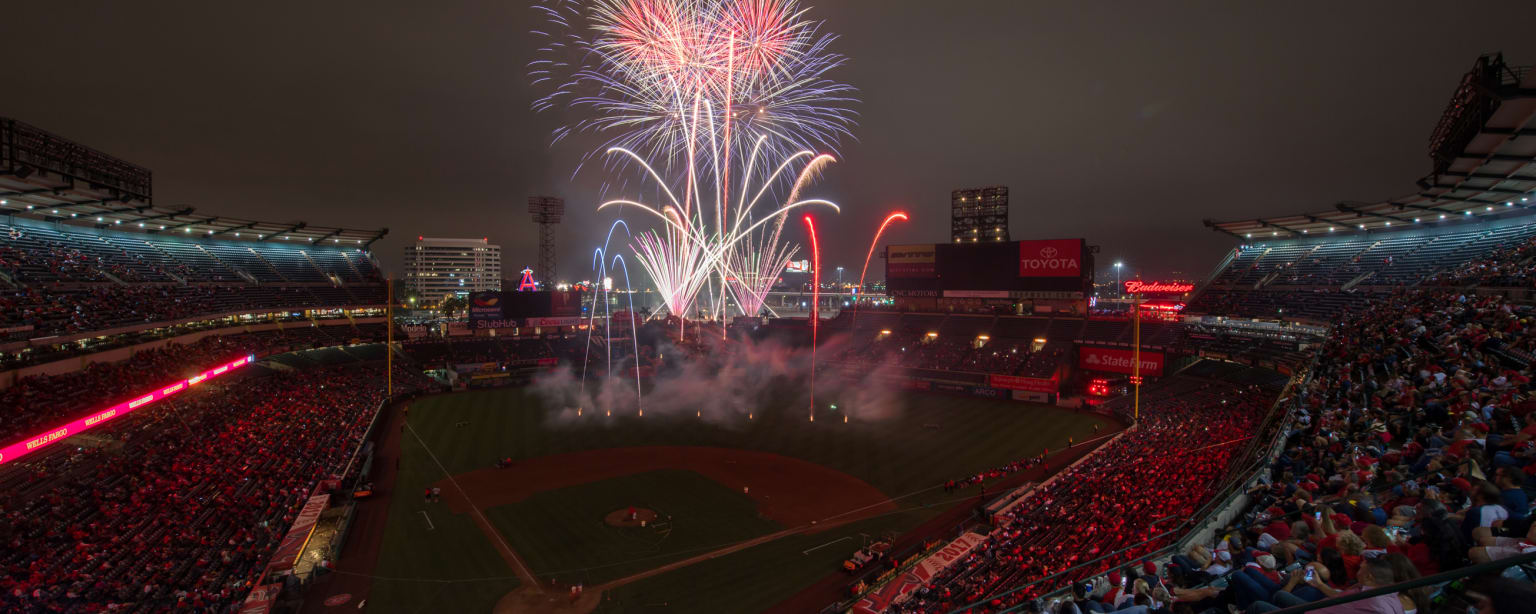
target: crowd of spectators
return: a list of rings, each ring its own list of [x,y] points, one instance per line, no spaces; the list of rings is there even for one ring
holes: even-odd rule
[[[0,391],[0,435],[0,445],[7,444],[51,426],[134,397],[158,386],[174,383],[213,367],[247,355],[262,357],[272,353],[335,343],[318,327],[298,327],[290,329],[231,335],[211,335],[190,343],[170,342],[160,347],[137,352],[125,361],[92,363],[80,370],[56,375],[34,375],[21,378],[11,386]],[[356,329],[333,326],[373,337],[382,337],[382,327]]]
[[[383,396],[383,367],[376,364],[264,374],[228,384],[214,383],[108,426],[105,434],[119,439],[121,449],[93,452],[90,462],[57,476],[28,496],[13,494],[0,500],[0,611],[228,612],[254,586],[276,545],[320,480],[339,473],[356,448]],[[403,370],[395,376],[397,392],[427,385],[420,377]]]
[[[239,284],[195,285],[158,284],[123,284],[109,283],[67,288],[44,286],[24,286],[7,289],[0,287],[0,329],[30,326],[26,333],[30,337],[99,331],[120,327],[172,321],[194,317],[260,309],[301,308],[379,304],[383,302],[382,289],[369,287],[347,288],[329,288],[257,286]]]
[[[1128,561],[1167,544],[1168,538],[1147,540],[1195,513],[1228,474],[1232,459],[1245,449],[1277,391],[1272,389],[1174,376],[1144,396],[1140,422],[1079,463],[1031,493],[1029,503],[1011,508],[989,539],[898,607],[899,612],[947,612],[978,602],[992,612],[1017,605],[1044,591],[1009,589],[1056,574],[1104,554],[1130,547],[1123,555]],[[1179,479],[1155,480],[1152,476],[1175,476]],[[1089,576],[1089,569],[1071,579]]]
[[[1047,378],[1054,374],[1067,356],[1066,345],[1048,344],[1035,351],[1031,340],[993,338],[980,343],[973,339],[957,339],[916,334],[891,333],[865,341],[856,341],[846,337],[837,345],[831,362],[871,366],[890,364],[912,368],[966,371]]]
[[[96,235],[87,230],[0,226],[0,340],[10,340],[12,330],[31,338],[81,333],[253,309],[372,305],[384,303],[382,277],[366,254],[334,249],[312,249],[305,252],[274,246],[264,248],[209,242],[197,244],[167,239],[163,242],[139,237]],[[258,274],[242,273],[238,266],[255,267]],[[214,253],[234,260],[220,260]]]
[[[426,338],[405,344],[404,349],[409,355],[425,367],[431,368],[470,363],[502,363],[555,357],[555,349],[552,340],[541,338],[499,338],[472,337],[468,338]],[[562,343],[562,347],[572,344]]]
[[[1536,409],[1531,373],[1536,345],[1536,308],[1509,302],[1500,295],[1446,287],[1480,283],[1502,288],[1523,284],[1533,244],[1496,251],[1488,261],[1459,268],[1440,285],[1405,288],[1372,299],[1341,317],[1317,355],[1309,380],[1296,392],[1276,453],[1247,492],[1248,505],[1209,542],[1192,544],[1164,564],[1158,522],[1183,523],[1227,476],[1234,442],[1251,437],[1272,394],[1250,388],[1222,391],[1220,384],[1151,401],[1144,396],[1142,422],[1081,464],[1050,482],[996,530],[986,544],[917,593],[900,611],[935,612],[977,604],[975,611],[996,611],[1017,606],[1066,614],[1117,610],[1261,613],[1386,586],[1474,564],[1536,552],[1536,523],[1531,523],[1531,493],[1536,487]],[[1336,611],[1395,613],[1431,611],[1451,603],[1476,603],[1459,581],[1399,591],[1345,605]],[[1530,578],[1512,570],[1497,588],[1536,599]],[[1066,587],[1058,601],[1044,605],[1033,598]],[[1067,570],[1048,586],[1029,584]],[[1110,552],[1116,555],[1076,568]],[[1178,479],[1147,480],[1164,474]]]
[[[1424,280],[1426,284],[1449,286],[1461,286],[1474,285],[1488,287],[1507,287],[1532,288],[1536,280],[1536,237],[1517,244],[1497,248],[1489,258],[1474,260],[1430,276]]]
[[[1194,557],[1180,558],[1172,576],[1191,587],[1216,578],[1216,584],[1188,590],[1185,598],[1201,607],[1230,605],[1256,612],[1296,605],[1536,550],[1536,536],[1530,533],[1528,489],[1536,485],[1536,427],[1528,424],[1532,410],[1529,349],[1533,340],[1532,311],[1492,296],[1479,297],[1439,288],[1394,293],[1342,322],[1323,349],[1285,444],[1266,477],[1250,493],[1254,503],[1218,544],[1199,547]],[[1366,606],[1377,612],[1428,609],[1453,596],[1444,587],[1401,592]],[[1258,566],[1280,570],[1268,575],[1243,568],[1265,557],[1274,562]],[[1199,554],[1213,551],[1220,560],[1213,569]]]

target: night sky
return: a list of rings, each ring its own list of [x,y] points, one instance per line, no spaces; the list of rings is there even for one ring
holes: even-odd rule
[[[1150,276],[1177,270],[1202,277],[1236,241],[1201,226],[1202,218],[1229,219],[1323,210],[1342,200],[1378,200],[1409,193],[1429,168],[1425,142],[1458,80],[1480,53],[1502,51],[1511,65],[1536,65],[1536,2],[1424,3],[1132,3],[822,0],[808,3],[850,61],[829,76],[859,87],[857,141],[843,143],[838,162],[807,195],[829,198],[845,206],[841,217],[818,216],[824,235],[824,267],[858,268],[878,220],[896,206],[913,213],[913,222],[888,234],[893,243],[947,241],[950,189],[994,184],[1011,187],[1013,239],[1083,237],[1101,247],[1100,271],[1117,257]],[[565,195],[569,214],[559,232],[562,277],[578,277],[611,218],[594,213],[605,171],[595,164],[570,177],[588,141],[548,142],[562,115],[531,112],[525,65],[533,56],[536,13],[523,2],[376,2],[15,2],[1,21],[0,112],[154,170],[157,205],[191,204],[204,214],[391,230],[375,248],[385,266],[398,271],[399,250],[415,236],[487,236],[504,247],[508,270],[534,262],[536,237],[525,212],[527,195]]]

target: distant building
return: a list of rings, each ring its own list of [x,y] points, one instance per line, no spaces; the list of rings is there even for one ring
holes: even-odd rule
[[[415,292],[423,302],[434,303],[459,293],[502,289],[501,247],[489,244],[487,239],[425,238],[419,236],[415,243],[405,247],[404,271],[404,286],[408,292]]]
[[[1004,186],[988,186],[980,188],[956,190],[952,192],[952,241],[956,243],[1009,242],[1008,219],[1008,188]]]

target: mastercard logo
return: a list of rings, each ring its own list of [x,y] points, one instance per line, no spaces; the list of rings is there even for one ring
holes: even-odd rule
[[[495,296],[482,296],[474,298],[474,305],[482,307],[490,307],[499,304],[499,297]]]

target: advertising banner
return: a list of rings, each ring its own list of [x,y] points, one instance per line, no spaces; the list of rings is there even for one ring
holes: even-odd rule
[[[503,319],[502,293],[498,291],[472,292],[469,297],[469,316],[472,321],[479,320],[496,320]]]
[[[498,370],[500,366],[497,362],[483,362],[481,363],[463,363],[454,365],[453,371],[462,374],[469,374],[494,371]]]
[[[534,317],[526,319],[525,326],[536,327],[573,326],[579,325],[583,320],[579,317]]]
[[[1053,393],[1058,392],[1058,382],[1053,379],[993,374],[989,376],[989,385],[994,388],[1010,390],[1046,393]]]
[[[910,593],[929,581],[960,560],[986,541],[987,536],[972,532],[967,532],[925,558],[906,572],[874,591],[862,597],[851,611],[860,614],[877,614],[883,612],[892,605],[904,601]]]
[[[581,313],[581,294],[577,291],[552,291],[550,295],[550,306],[548,311],[545,315],[553,317],[565,317],[578,318]]]
[[[266,614],[272,610],[281,592],[282,583],[272,583],[255,587],[249,594],[240,607],[239,614]]]
[[[936,273],[936,246],[932,244],[923,244],[919,245],[892,245],[887,248],[887,277],[933,277]]]
[[[1127,374],[1133,374],[1133,351],[1128,349],[1079,346],[1079,367],[1088,370]],[[1140,352],[1141,376],[1159,377],[1163,374],[1164,353],[1144,350]]]
[[[1019,241],[1019,277],[1080,277],[1082,273],[1082,239],[1058,239],[1051,240]]]
[[[289,530],[281,540],[271,559],[268,570],[281,571],[292,568],[312,534],[321,514],[327,508],[330,496],[326,494],[311,496],[303,506]]]
[[[247,356],[203,372],[191,378],[148,391],[132,399],[93,413],[11,444],[0,448],[0,464],[9,463],[35,451],[56,443],[132,412],[251,363],[254,357]]]
[[[946,298],[985,298],[1006,299],[1010,298],[1011,294],[1008,290],[943,290],[942,295]]]
[[[985,386],[973,386],[968,388],[968,393],[973,396],[984,398],[998,399],[1006,397],[1006,391],[1001,390]]]
[[[1049,393],[1025,391],[1026,390],[1012,390],[1012,400],[1019,401],[1041,403],[1050,403]]]
[[[1194,290],[1195,284],[1187,282],[1170,282],[1137,280],[1124,280],[1123,285],[1123,291],[1127,294],[1158,295],[1173,295],[1189,293]]]

